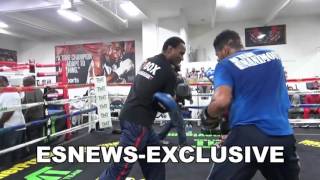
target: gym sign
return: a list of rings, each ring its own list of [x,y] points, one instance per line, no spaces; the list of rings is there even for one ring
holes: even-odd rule
[[[198,147],[205,148],[205,149],[210,148],[220,143],[220,135],[205,134],[199,133],[187,133],[186,136],[189,137],[193,137],[194,143],[192,146],[194,147]],[[176,137],[179,135],[176,133],[170,133],[169,132],[168,137]]]
[[[299,144],[303,144],[301,145],[309,146],[317,148],[320,148],[320,141],[310,140],[304,140],[298,143]]]
[[[25,177],[24,179],[29,180],[69,180],[73,178],[83,171],[81,170],[68,171],[62,170],[53,170],[51,166],[46,166],[41,169],[30,174]]]

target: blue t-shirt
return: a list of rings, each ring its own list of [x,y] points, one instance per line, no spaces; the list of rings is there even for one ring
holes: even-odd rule
[[[250,50],[241,50],[232,55],[227,57],[218,63],[215,69],[214,80],[215,88],[224,85],[230,86],[232,89],[233,97],[231,106],[229,112],[229,118],[230,126],[233,127],[241,125],[254,125],[269,135],[289,135],[294,133],[288,119],[288,110],[290,106],[289,98],[285,82],[285,77],[283,67],[279,56],[274,52],[270,50],[260,49],[252,49]]]

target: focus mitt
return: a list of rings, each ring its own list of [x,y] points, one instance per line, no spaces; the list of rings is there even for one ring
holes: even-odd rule
[[[158,92],[153,95],[153,101],[157,110],[163,113],[165,112],[169,112],[177,110],[177,105],[175,101],[170,94],[165,93],[161,92]]]

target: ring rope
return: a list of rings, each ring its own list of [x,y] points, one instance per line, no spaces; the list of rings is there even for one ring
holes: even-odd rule
[[[289,119],[289,122],[292,124],[320,124],[320,119]],[[200,119],[194,118],[184,118],[185,121],[200,121]],[[170,121],[170,119],[166,118],[157,118],[156,121]]]
[[[51,137],[54,137],[62,135],[75,131],[88,127],[92,124],[94,124],[98,122],[98,120],[94,120],[94,121],[86,123],[73,127],[69,129],[63,130],[52,134],[48,136],[46,136],[36,139],[30,141],[14,146],[10,147],[6,149],[0,150],[0,155],[14,151],[18,149],[23,148],[25,147],[33,144],[44,140]]]
[[[54,117],[57,120],[65,119],[71,117],[83,114],[94,111],[98,110],[97,109],[95,106],[94,108],[92,108],[84,110],[74,112],[70,114],[57,115],[51,116],[53,115],[48,115],[50,116],[45,118],[45,119],[33,121],[22,125],[13,126],[5,128],[1,128],[0,130],[0,134],[2,134],[9,131],[17,130],[25,128],[30,126],[39,125],[47,122],[50,118]]]
[[[7,107],[0,107],[0,112],[10,112],[10,111],[27,109],[33,107],[43,105],[63,105],[69,103],[75,102],[83,100],[86,100],[90,98],[94,97],[96,96],[85,96],[85,97],[69,99],[54,100],[50,101],[41,102],[25,104],[13,106]]]
[[[307,95],[312,94],[310,95],[320,94],[320,90],[311,90],[309,91],[288,91],[288,94],[291,95],[296,94],[303,95]],[[192,96],[205,96],[203,97],[208,96],[210,97],[214,94],[212,93],[198,93],[196,94],[192,94]],[[116,96],[125,97],[129,95],[126,94],[112,94],[108,96]]]
[[[299,104],[295,105],[291,105],[291,108],[300,108],[298,107],[303,108],[320,108],[320,104]],[[184,108],[198,109],[202,109],[208,106],[184,106]]]
[[[0,75],[5,76],[31,76],[35,75],[35,73],[25,72],[20,72],[22,71],[18,72],[1,72],[0,70]]]
[[[41,86],[25,87],[0,87],[0,93],[7,92],[18,92],[29,91],[33,91],[37,89],[42,89],[48,87],[50,87],[56,89],[61,89],[66,88],[71,89],[78,88],[93,87],[96,85],[92,84],[54,84],[52,85]]]
[[[297,94],[301,95],[312,94],[320,94],[320,90],[307,90],[305,91],[288,91],[289,96],[290,95]]]

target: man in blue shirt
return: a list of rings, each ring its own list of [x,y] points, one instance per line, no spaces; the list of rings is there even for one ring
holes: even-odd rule
[[[283,153],[284,163],[270,163],[270,158],[268,156],[263,163],[258,163],[255,158],[249,163],[243,161],[239,163],[232,163],[228,159],[224,162],[215,164],[212,169],[208,179],[212,180],[229,179],[244,180],[251,179],[259,169],[265,178],[275,180],[286,179],[295,180],[299,179],[299,160],[295,151],[295,139],[288,118],[288,111],[290,104],[288,93],[286,88],[284,72],[280,57],[274,51],[263,49],[256,49],[244,50],[239,36],[237,32],[229,30],[225,30],[216,37],[213,44],[218,58],[218,63],[215,69],[214,78],[215,92],[210,103],[203,113],[206,120],[202,119],[204,123],[216,123],[223,112],[229,110],[229,125],[231,130],[227,138],[223,144],[227,149],[233,146],[239,146],[244,150],[244,146],[256,146],[261,150],[265,146],[280,146],[284,147]]]

